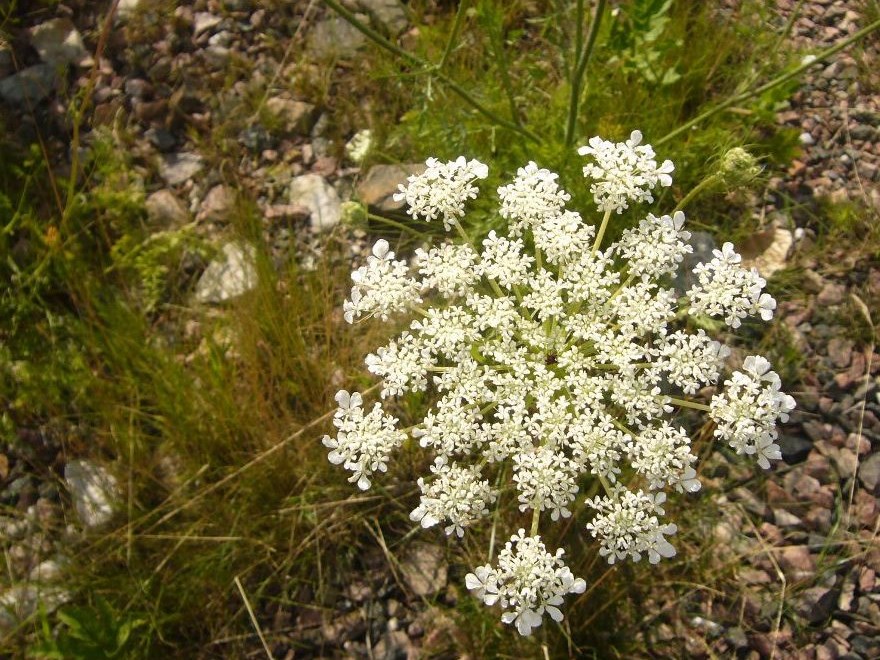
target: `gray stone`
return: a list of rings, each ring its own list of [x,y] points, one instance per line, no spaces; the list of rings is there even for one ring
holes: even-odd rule
[[[218,25],[222,22],[222,18],[208,12],[196,12],[193,17],[193,26],[194,36],[197,36],[203,32],[207,31]]]
[[[410,548],[400,565],[401,573],[404,581],[415,595],[427,597],[438,592],[446,586],[448,569],[443,549],[439,546],[422,542],[415,542]]]
[[[316,174],[306,174],[293,179],[290,186],[289,195],[289,202],[294,205],[300,205],[309,209],[311,226],[318,231],[330,229],[338,224],[341,214],[341,205],[339,197],[334,188],[322,177]]]
[[[125,21],[131,16],[139,10],[144,0],[118,0],[116,17],[121,21]]]
[[[874,453],[859,464],[858,476],[864,488],[874,495],[880,495],[880,466],[880,453]]]
[[[835,609],[838,594],[834,589],[818,586],[809,588],[800,593],[797,597],[794,604],[794,608],[797,614],[812,624],[820,623],[829,617]]]
[[[408,22],[403,6],[399,0],[359,0],[359,4],[364,11],[368,14],[390,34],[396,37],[406,29]]]
[[[363,203],[380,211],[394,211],[403,208],[405,204],[403,200],[395,201],[392,196],[399,191],[399,185],[405,184],[409,176],[420,174],[426,170],[425,164],[383,165],[372,166],[357,187],[357,196]]]
[[[64,477],[77,514],[80,520],[86,528],[95,528],[105,523],[112,517],[115,503],[119,496],[117,481],[115,477],[102,467],[85,460],[75,460],[68,463],[64,469]]]
[[[716,246],[713,236],[707,232],[693,231],[688,242],[694,250],[691,254],[686,254],[678,268],[673,282],[676,295],[681,296],[696,283],[696,279],[692,271],[697,264],[710,261],[713,257],[712,253]]]
[[[814,443],[803,437],[784,434],[777,441],[781,451],[783,459],[787,464],[792,465],[802,462],[806,459]]]
[[[309,103],[280,97],[274,97],[267,100],[266,105],[267,110],[281,122],[285,131],[290,133],[306,135],[312,130],[315,106]]]
[[[195,297],[198,302],[207,303],[220,303],[237,297],[253,289],[257,285],[256,252],[253,245],[230,242],[222,247],[220,256],[209,264],[199,280],[196,287]]]
[[[186,223],[189,219],[189,213],[181,201],[169,189],[163,189],[153,193],[146,199],[145,206],[147,212],[148,220],[153,224],[164,229],[178,226]]]
[[[198,154],[186,152],[168,154],[162,157],[159,164],[159,173],[168,185],[178,185],[190,179],[202,169],[204,165],[202,157]]]
[[[31,44],[38,54],[43,62],[52,66],[61,66],[71,64],[82,66],[89,66],[94,63],[84,44],[82,37],[69,18],[56,18],[37,25],[30,30],[30,38]]]
[[[331,59],[335,58],[352,56],[364,45],[366,38],[363,34],[342,18],[334,17],[322,21],[314,26],[307,39],[307,50],[313,57]],[[362,15],[357,15],[362,22],[367,22],[368,18]]]
[[[69,592],[56,586],[36,584],[19,584],[11,587],[0,595],[0,631],[7,632],[18,626],[22,622],[32,618],[40,609],[49,614],[66,602],[70,600],[71,596]]]
[[[202,222],[220,222],[229,220],[233,213],[235,208],[235,196],[233,191],[227,186],[220,184],[211,188],[200,205],[197,217],[197,221]]]
[[[55,67],[44,63],[28,67],[0,81],[0,99],[11,105],[22,105],[35,104],[46,98],[55,90],[56,80]]]

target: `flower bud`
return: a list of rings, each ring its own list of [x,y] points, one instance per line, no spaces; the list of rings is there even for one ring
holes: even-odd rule
[[[722,182],[726,187],[731,189],[748,185],[760,174],[761,168],[755,157],[743,148],[735,147],[726,152],[720,161],[718,174]]]

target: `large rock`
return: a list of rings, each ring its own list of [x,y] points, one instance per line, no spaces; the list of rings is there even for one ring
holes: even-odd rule
[[[255,288],[257,284],[256,255],[255,249],[252,245],[231,242],[224,245],[218,258],[211,262],[197,283],[195,296],[197,301],[205,303],[220,303],[237,297]]]
[[[87,528],[95,528],[106,522],[112,517],[116,502],[119,497],[119,492],[116,478],[104,468],[85,460],[75,460],[70,462],[65,466],[64,475],[73,504],[82,524]]]
[[[399,191],[399,185],[405,184],[409,176],[421,174],[427,167],[423,164],[402,164],[398,165],[373,165],[357,186],[357,196],[366,205],[380,211],[393,211],[401,209],[406,204],[403,200],[395,201],[392,196]]]
[[[339,222],[341,214],[341,202],[335,189],[322,176],[315,174],[307,174],[293,178],[289,191],[290,204],[304,206],[309,209],[311,226],[318,231],[323,231],[336,226]]]
[[[55,67],[44,63],[28,67],[12,75],[0,80],[0,99],[11,105],[28,107],[28,105],[38,103],[46,98],[55,90],[56,80]]]
[[[44,63],[54,66],[60,66],[72,64],[80,66],[91,66],[94,62],[84,44],[82,37],[69,18],[56,18],[37,25],[30,30],[31,44]]]

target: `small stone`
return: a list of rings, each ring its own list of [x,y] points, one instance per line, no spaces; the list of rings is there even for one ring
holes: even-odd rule
[[[115,501],[119,496],[116,478],[104,468],[85,460],[75,460],[68,463],[64,469],[64,478],[67,484],[75,509],[80,520],[86,528],[95,528],[108,521],[113,515]]]
[[[798,594],[794,604],[794,608],[796,613],[811,624],[817,624],[827,619],[835,609],[838,594],[835,590],[824,587],[811,587]]]
[[[43,63],[28,67],[12,75],[0,80],[0,99],[13,106],[25,106],[38,103],[46,98],[55,90],[56,82],[55,66]]]
[[[819,305],[825,306],[838,305],[843,302],[846,292],[845,286],[831,282],[827,282],[822,290],[818,294],[816,301]]]
[[[227,186],[219,184],[211,188],[200,205],[196,218],[198,222],[222,222],[230,219],[235,209],[235,196],[233,191]]]
[[[289,191],[290,204],[307,207],[310,213],[311,225],[315,230],[322,231],[330,229],[337,225],[341,216],[341,202],[335,189],[321,176],[317,174],[306,174],[294,178],[291,183]]]
[[[814,507],[809,510],[804,517],[803,521],[807,528],[822,534],[826,534],[830,531],[832,523],[832,515],[829,509]]]
[[[755,585],[770,584],[773,580],[767,572],[759,569],[749,568],[744,568],[739,570],[738,577],[744,584]]]
[[[789,465],[794,465],[803,462],[807,457],[814,444],[804,437],[793,435],[783,434],[777,441],[784,461]]]
[[[153,193],[146,199],[145,204],[148,220],[155,225],[164,229],[179,226],[185,224],[189,221],[189,213],[183,204],[171,190],[163,189]]]
[[[809,578],[815,575],[816,567],[815,561],[810,553],[809,549],[806,545],[783,547],[777,556],[780,566],[788,578],[795,580],[800,580]]]
[[[403,6],[399,0],[357,0],[362,9],[378,22],[391,36],[396,37],[402,33],[406,28],[408,24],[407,18]]]
[[[315,106],[309,103],[278,97],[274,97],[267,100],[266,109],[281,122],[285,131],[292,134],[307,135],[313,127],[315,118]]]
[[[30,30],[30,36],[31,44],[37,52],[43,62],[53,67],[71,64],[82,66],[91,66],[94,62],[89,53],[86,49],[81,35],[69,18],[56,18],[37,25]]]
[[[198,154],[186,152],[180,152],[166,155],[161,158],[159,165],[159,172],[161,177],[165,180],[168,185],[178,185],[187,181],[203,169],[204,165],[202,157]]]
[[[880,453],[875,453],[870,456],[859,464],[858,477],[860,482],[867,491],[875,495],[880,495],[880,489],[877,488],[880,486]]]
[[[341,18],[335,17],[318,22],[312,29],[307,40],[307,51],[311,56],[321,59],[330,59],[353,56],[366,43],[366,37],[349,23]],[[360,17],[362,21],[366,18],[361,13]]]
[[[222,247],[220,256],[210,263],[197,283],[195,297],[198,302],[207,303],[219,303],[233,299],[255,288],[257,284],[256,257],[256,250],[252,245],[230,242]]]
[[[773,509],[774,519],[777,526],[785,528],[786,527],[798,527],[802,525],[801,519],[784,509]]]
[[[812,135],[808,132],[804,132],[800,134],[799,139],[800,143],[805,146],[809,146],[815,144],[815,140]]]
[[[828,354],[834,366],[842,369],[848,367],[852,358],[853,342],[847,339],[836,337],[830,340],[827,347]]]
[[[197,36],[204,32],[210,30],[218,25],[222,22],[222,18],[207,12],[196,12],[193,16],[193,30],[194,36]]]
[[[383,212],[401,210],[405,204],[403,200],[395,201],[392,196],[399,191],[399,186],[406,183],[409,176],[421,174],[426,168],[424,164],[404,164],[400,165],[373,165],[357,186],[357,197],[366,205]]]
[[[417,541],[411,547],[401,563],[400,568],[403,579],[412,592],[417,596],[426,597],[436,593],[443,589],[446,585],[448,571],[443,549],[439,546]]]
[[[164,129],[156,128],[150,128],[143,134],[155,148],[164,153],[169,151],[176,146],[176,139],[172,133]]]
[[[850,433],[847,437],[845,446],[853,451],[861,457],[868,455],[871,451],[872,445],[869,439],[863,435],[858,433]]]
[[[845,480],[854,476],[858,465],[858,457],[853,451],[845,447],[839,449],[837,453],[833,458],[841,479]]]

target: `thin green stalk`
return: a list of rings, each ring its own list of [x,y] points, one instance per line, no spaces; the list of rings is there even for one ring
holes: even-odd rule
[[[503,22],[499,22],[497,31],[490,28],[490,42],[494,59],[496,60],[501,79],[502,86],[506,94],[512,121],[522,128],[522,122],[518,110],[509,73],[508,63],[503,41]]]
[[[592,254],[595,254],[598,250],[600,246],[606,230],[607,226],[612,210],[610,209],[605,211],[601,224],[592,248]]]
[[[457,83],[443,73],[435,66],[404,50],[364,24],[336,0],[324,0],[325,3],[351,25],[380,47],[433,75],[470,106],[496,124],[509,129],[536,143],[541,143],[540,137],[531,131],[499,116],[478,101]]]
[[[685,123],[659,139],[653,141],[654,146],[660,145],[689,130],[694,126],[737,104],[759,95],[781,85],[798,76],[809,68],[815,66],[860,39],[880,28],[880,20],[877,20],[834,46],[828,48],[817,55],[816,59],[802,64],[790,71],[782,74],[753,90],[736,94]]]
[[[366,213],[369,220],[374,220],[383,224],[394,227],[401,230],[418,236],[423,237],[428,233],[426,232],[421,232],[414,228],[406,225],[402,223],[383,216],[370,213]]]
[[[689,400],[672,397],[668,397],[669,402],[675,405],[703,411],[709,411],[711,410],[710,406]]]
[[[571,94],[565,140],[566,146],[571,146],[575,138],[576,119],[578,114],[581,92],[584,86],[586,70],[594,48],[602,18],[605,10],[606,0],[599,0],[591,25],[587,42],[582,51],[578,53],[576,67],[571,82]],[[580,16],[583,12],[582,7],[579,7]],[[578,36],[582,27],[578,26]]]
[[[690,190],[686,196],[680,200],[673,211],[673,213],[683,210],[687,204],[702,192],[716,183],[720,178],[720,174],[716,173],[707,177],[696,186]]]
[[[444,68],[452,51],[458,36],[468,0],[460,0],[456,13],[452,29],[448,38],[444,52],[437,67],[438,71]]]

